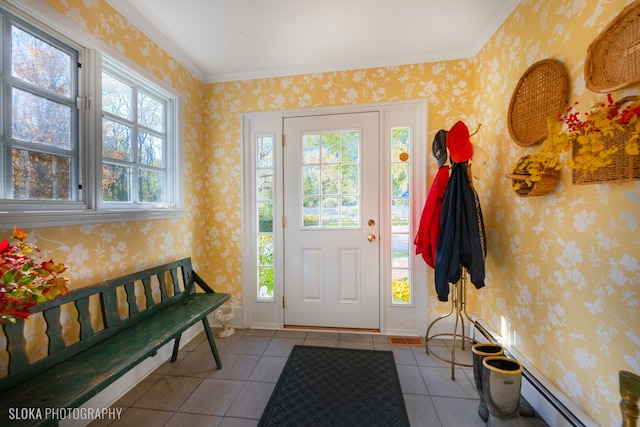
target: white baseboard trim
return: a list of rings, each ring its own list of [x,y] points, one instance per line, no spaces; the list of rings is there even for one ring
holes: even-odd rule
[[[255,323],[251,324],[250,329],[273,330],[280,330],[282,329],[279,324],[275,323],[270,323],[262,322],[260,323]]]
[[[108,409],[129,391],[160,366],[171,358],[173,347],[173,340],[158,350],[157,354],[144,360],[101,392],[82,405],[75,415],[87,415],[95,413],[95,410],[99,410]],[[182,334],[180,348],[185,346],[203,330],[202,322],[198,322]],[[94,420],[92,419],[81,419],[86,417],[80,416],[75,419],[70,419],[60,420],[59,427],[84,427]],[[116,419],[117,414],[111,413],[106,419]]]
[[[522,364],[523,368],[523,377],[521,394],[533,407],[545,422],[551,427],[598,427],[598,424],[589,417],[577,404],[572,401],[521,354],[514,347],[505,345],[505,353]],[[493,330],[481,319],[477,319],[478,324],[485,329],[495,342],[503,344],[503,339],[497,332]],[[469,332],[479,343],[487,341],[477,328],[472,328],[477,330]],[[472,319],[476,317],[471,315]]]
[[[477,322],[491,337],[493,342],[504,345],[506,355],[517,360],[523,365],[523,377],[521,395],[527,400],[549,427],[599,427],[577,404],[572,401],[521,354],[513,346],[509,346],[498,333],[490,328],[487,323],[477,317],[476,313],[469,313],[469,317]],[[429,325],[433,325],[429,331],[429,337],[440,335],[451,337],[455,324],[455,313],[447,317],[437,314],[432,314],[428,316]],[[474,324],[465,317],[464,322],[464,331],[466,336],[477,342],[488,342],[488,340]],[[457,334],[462,334],[462,322],[459,320]]]
[[[396,336],[403,336],[412,337],[419,336],[417,329],[387,329],[381,334],[383,335]]]

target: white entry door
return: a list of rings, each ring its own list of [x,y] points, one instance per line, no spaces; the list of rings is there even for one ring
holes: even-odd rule
[[[284,219],[284,325],[291,326],[380,329],[379,208],[379,112],[357,113],[288,118],[284,118]]]

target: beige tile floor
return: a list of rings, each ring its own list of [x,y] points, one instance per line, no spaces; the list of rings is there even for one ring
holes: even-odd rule
[[[433,352],[448,358],[451,354],[451,340],[431,340],[429,347],[431,354],[426,354],[424,347],[390,345],[387,335],[327,332],[309,332],[294,330],[238,330],[229,338],[215,338],[223,364],[222,370],[217,370],[203,332],[182,349],[175,363],[165,363],[113,405],[123,409],[121,419],[108,422],[92,422],[91,427],[106,425],[131,427],[183,426],[196,427],[205,426],[238,427],[256,426],[273,390],[293,344],[384,350],[393,351],[408,413],[412,426],[446,427],[469,427],[486,425],[477,414],[479,398],[474,385],[472,367],[455,367],[455,380],[451,381],[451,365],[433,356]],[[471,364],[470,344],[463,351],[457,346],[456,359]]]

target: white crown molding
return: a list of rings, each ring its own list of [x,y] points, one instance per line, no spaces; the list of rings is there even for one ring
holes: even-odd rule
[[[185,54],[173,44],[170,40],[165,37],[161,31],[152,25],[140,14],[128,4],[126,0],[104,0],[109,4],[128,21],[130,22],[132,26],[141,31],[183,66],[196,78],[202,83],[205,78],[205,72],[200,68]]]
[[[204,83],[219,83],[231,81],[238,81],[299,75],[324,73],[373,68],[380,68],[400,66],[414,64],[436,62],[452,60],[462,60],[472,58],[478,53],[470,50],[456,52],[451,52],[438,56],[416,56],[389,58],[383,59],[358,61],[346,63],[333,63],[329,64],[267,69],[244,72],[224,73],[214,73],[206,74]]]
[[[200,68],[194,61],[178,48],[157,28],[152,25],[136,10],[125,0],[105,0],[134,27],[146,35],[190,72],[196,79],[205,84],[299,75],[342,71],[371,68],[395,67],[403,65],[467,59],[474,58],[513,11],[521,2],[521,0],[505,2],[505,6],[495,17],[494,26],[488,26],[485,34],[478,34],[474,44],[463,50],[446,52],[438,55],[429,54],[364,60],[345,63],[328,63],[324,64],[274,68],[225,73],[208,72]],[[18,2],[14,0],[0,0],[2,2],[23,4],[28,3],[34,8],[43,2],[31,0],[25,0]],[[43,10],[41,5],[38,9]]]

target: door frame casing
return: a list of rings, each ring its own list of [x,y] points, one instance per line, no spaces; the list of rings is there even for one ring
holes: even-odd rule
[[[427,100],[410,100],[393,102],[319,108],[242,113],[242,162],[243,166],[242,209],[242,306],[235,310],[241,314],[243,328],[257,328],[280,329],[284,327],[284,310],[282,306],[283,286],[283,229],[281,221],[283,214],[282,174],[283,162],[282,154],[283,122],[285,118],[375,111],[379,113],[380,146],[387,148],[380,151],[380,206],[390,205],[390,154],[388,130],[392,127],[409,125],[413,134],[411,152],[411,229],[415,234],[426,198],[427,188],[427,158],[430,145],[427,141]],[[256,290],[255,237],[257,233],[255,217],[255,152],[253,145],[256,135],[274,135],[275,180],[274,237],[276,244],[274,250],[274,300],[257,300]],[[388,245],[380,244],[380,329],[383,334],[424,335],[427,323],[427,267],[420,257],[411,256],[412,270],[412,304],[401,306],[391,304],[390,293],[390,261],[391,254]],[[391,237],[391,217],[386,211],[380,213],[380,242],[389,242]],[[412,241],[409,250],[413,251]]]

